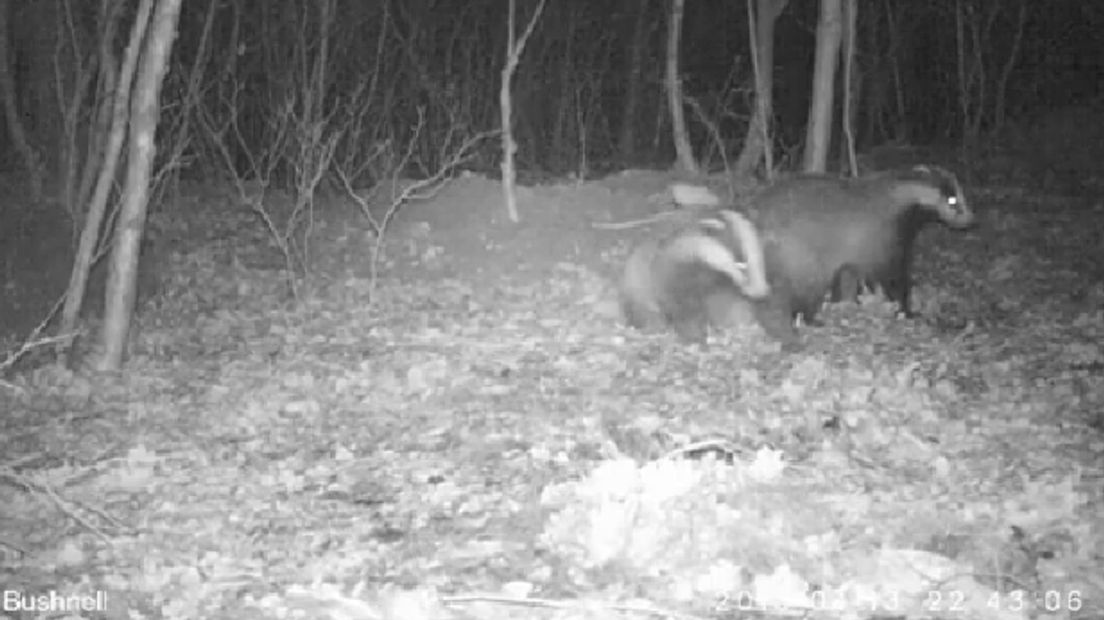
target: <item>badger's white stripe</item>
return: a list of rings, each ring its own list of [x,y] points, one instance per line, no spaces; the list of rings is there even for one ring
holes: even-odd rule
[[[759,234],[752,223],[742,214],[726,209],[718,212],[716,217],[699,220],[699,226],[718,231],[727,228],[739,243],[744,255],[745,262],[739,261],[728,247],[712,239],[702,245],[700,258],[702,262],[719,271],[728,275],[732,280],[748,297],[759,299],[769,295],[770,290],[765,271],[764,252]],[[705,186],[677,183],[670,186],[675,202],[683,206],[698,205],[714,207],[720,205],[720,198]],[[721,246],[723,254],[718,250],[717,245]],[[722,259],[722,255],[727,255],[728,259]]]
[[[696,262],[725,275],[749,297],[757,299],[767,296],[771,292],[765,276],[762,248],[758,237],[749,221],[739,214],[732,212],[722,212],[720,217],[730,225],[737,236],[746,255],[746,262],[739,261],[730,247],[717,238],[701,232],[693,232],[680,235],[672,240],[661,250],[664,255],[663,260],[673,263],[685,263]]]
[[[912,170],[929,178],[901,180],[897,181],[890,186],[889,193],[892,199],[891,208],[896,209],[918,204],[930,209],[943,223],[956,228],[963,228],[973,224],[975,218],[972,210],[969,206],[957,177],[944,169],[925,166],[915,166]],[[947,196],[942,192],[940,179],[944,182],[949,181],[955,192],[953,196]]]
[[[764,254],[760,236],[750,221],[744,215],[728,210],[722,210],[719,215],[728,225],[739,241],[744,255],[746,269],[744,275],[744,283],[741,287],[747,296],[756,299],[763,298],[770,294],[770,287],[766,276]]]
[[[941,192],[928,181],[914,180],[897,181],[890,187],[890,194],[892,201],[893,209],[919,204],[929,208],[938,208],[944,199]]]
[[[742,269],[730,249],[717,239],[705,234],[695,233],[678,236],[672,240],[666,248],[666,258],[675,263],[699,262],[712,269],[727,275],[739,286],[743,288],[746,279]]]

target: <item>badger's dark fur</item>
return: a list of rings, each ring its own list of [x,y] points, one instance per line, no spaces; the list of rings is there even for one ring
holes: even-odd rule
[[[890,174],[898,183],[915,182],[925,182],[938,189],[940,197],[935,204],[920,202],[911,206],[902,220],[898,220],[898,251],[887,256],[884,262],[875,261],[871,264],[855,263],[851,274],[855,279],[848,288],[848,278],[837,274],[832,286],[832,300],[837,301],[844,299],[854,300],[863,285],[881,287],[889,299],[898,303],[903,314],[911,314],[910,299],[911,280],[910,276],[912,251],[916,237],[924,225],[933,221],[939,221],[951,228],[962,229],[972,226],[975,221],[975,215],[966,200],[957,179],[950,172],[936,167],[922,166]]]
[[[957,229],[972,225],[975,218],[954,175],[940,168],[918,167],[904,171],[885,173],[854,179],[799,175],[779,182],[753,199],[753,212],[763,240],[768,279],[773,292],[766,302],[757,304],[757,317],[767,330],[784,339],[792,338],[792,320],[801,314],[806,324],[815,324],[826,293],[834,287],[840,296],[841,275],[854,282],[880,285],[890,299],[897,302],[904,313],[910,313],[909,301],[911,257],[916,235],[927,222],[937,220]]]
[[[657,329],[670,326],[685,340],[704,341],[712,312],[706,300],[719,291],[732,291],[751,299],[763,299],[771,292],[766,279],[763,249],[756,229],[746,217],[733,211],[720,211],[716,215],[702,218],[694,226],[680,230],[662,239],[648,241],[635,248],[626,262],[619,287],[621,306],[627,324],[644,329]]]

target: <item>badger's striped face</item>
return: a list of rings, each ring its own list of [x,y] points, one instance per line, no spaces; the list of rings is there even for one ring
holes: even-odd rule
[[[715,214],[698,219],[698,233],[686,236],[684,242],[693,249],[683,251],[688,255],[693,255],[695,259],[728,276],[749,297],[757,299],[767,296],[770,290],[766,277],[762,244],[758,232],[750,221],[741,214],[728,210],[719,210]]]
[[[955,176],[948,171],[940,168],[926,168],[932,176],[932,180],[938,185],[940,192],[940,203],[937,209],[937,214],[942,221],[949,226],[956,228],[965,228],[975,223],[975,214],[968,204],[961,186]]]
[[[910,170],[906,178],[899,180],[898,190],[899,198],[923,206],[942,222],[953,228],[966,228],[975,223],[976,218],[956,177],[950,172],[944,169],[932,166],[916,166]]]

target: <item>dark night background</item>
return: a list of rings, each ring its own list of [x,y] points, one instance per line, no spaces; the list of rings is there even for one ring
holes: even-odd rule
[[[154,159],[128,150],[105,183],[103,238],[140,251],[134,312],[105,312],[107,258],[93,266],[68,360],[57,361],[51,310],[68,289],[78,239],[103,164],[111,98],[140,0],[0,0],[0,104],[0,594],[108,593],[111,618],[298,618],[408,620],[671,617],[730,618],[1104,618],[1104,0],[859,0],[853,117],[860,172],[942,166],[940,193],[952,187],[976,225],[966,230],[930,223],[914,242],[910,320],[878,294],[824,305],[822,326],[799,326],[800,346],[788,352],[762,331],[747,298],[731,294],[731,320],[699,344],[627,326],[617,295],[630,252],[644,247],[644,281],[659,279],[646,248],[713,249],[722,259],[752,263],[712,237],[700,210],[674,208],[675,186],[685,184],[753,220],[763,185],[803,165],[819,2],[790,0],[775,22],[771,170],[746,138],[755,101],[745,1],[686,0],[680,56],[686,126],[701,175],[677,165],[664,74],[670,0],[548,0],[512,78],[518,186],[511,195],[501,177],[500,87],[507,44],[507,0],[185,0],[162,89]],[[885,174],[858,180],[830,178],[777,200],[809,234],[787,248],[824,245],[826,211],[844,249],[893,253],[919,210],[886,212],[884,202],[935,195],[929,183]],[[904,590],[909,609],[733,613],[731,602],[763,584],[789,594]],[[147,218],[127,227],[124,181],[152,159]],[[828,172],[844,171],[838,74]],[[538,1],[517,0],[517,31],[522,33]],[[812,250],[793,262],[843,273]],[[119,315],[133,319],[118,339],[100,337]],[[933,610],[965,593],[969,611]]]
[[[273,148],[272,120],[309,82],[320,112],[331,112],[352,99],[358,88],[370,90],[363,110],[371,116],[371,135],[361,139],[404,138],[421,108],[427,123],[416,144],[421,165],[433,170],[443,142],[497,127],[497,92],[505,43],[505,10],[502,1],[337,2],[328,32],[328,54],[322,72],[306,72],[320,50],[321,14],[310,2],[237,0],[217,2],[212,31],[202,38],[211,3],[185,2],[164,100],[166,120],[173,122],[190,75],[201,81],[202,105],[218,116],[218,100],[239,87],[235,106],[246,148],[260,152]],[[515,114],[521,167],[535,173],[558,175],[576,171],[584,156],[598,172],[633,165],[665,166],[672,158],[662,86],[667,3],[656,0],[604,0],[600,2],[549,2],[515,77]],[[980,49],[983,107],[972,146],[1008,145],[1012,134],[1046,122],[1062,108],[1091,104],[1099,98],[1104,49],[1099,40],[1104,11],[1098,2],[1028,2],[1021,44],[1007,83],[1003,119],[993,118],[998,78],[1012,48],[1020,1],[963,1],[967,62]],[[889,143],[961,145],[965,120],[960,108],[954,1],[861,3],[856,58],[861,87],[856,123],[860,150]],[[745,3],[712,0],[687,2],[681,62],[686,91],[723,130],[728,149],[738,151],[752,98]],[[37,148],[53,170],[60,166],[57,144],[64,132],[53,91],[54,3],[15,3],[9,22],[15,82],[23,115]],[[775,76],[776,150],[799,148],[808,107],[817,8],[815,2],[791,1],[777,22]],[[94,3],[73,3],[72,27],[83,49],[64,48],[65,57],[81,57],[90,69],[96,20]],[[202,174],[216,173],[222,164],[195,128],[186,158]],[[634,40],[643,43],[639,102],[630,117],[625,115]],[[701,124],[691,115],[690,125],[700,149],[711,149]],[[498,155],[487,151],[481,164],[488,172],[495,169]],[[534,4],[522,2],[519,23],[527,17]],[[897,107],[895,84],[900,83],[902,107]],[[196,66],[200,40],[205,54]]]

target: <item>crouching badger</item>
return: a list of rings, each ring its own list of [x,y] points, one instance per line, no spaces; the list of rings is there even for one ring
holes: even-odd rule
[[[719,294],[729,293],[755,300],[767,298],[771,290],[767,280],[762,242],[754,225],[742,214],[726,210],[700,218],[695,225],[678,231],[664,238],[645,242],[634,249],[625,264],[619,287],[621,309],[627,323],[640,329],[661,329],[670,326],[685,340],[704,341],[709,323],[717,324],[717,318],[711,315],[715,305],[708,301]]]

